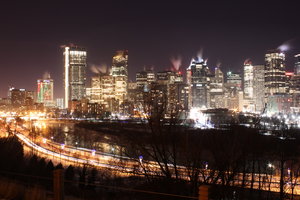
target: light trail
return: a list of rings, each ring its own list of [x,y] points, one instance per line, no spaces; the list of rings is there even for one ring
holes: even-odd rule
[[[105,168],[115,170],[120,173],[118,174],[123,176],[140,175],[144,175],[143,170],[145,170],[150,175],[156,175],[160,174],[159,171],[159,165],[152,161],[143,161],[144,168],[138,173],[133,167],[137,162],[133,159],[129,160],[128,157],[123,157],[127,159],[127,160],[123,162],[122,166],[114,165],[107,163],[102,163],[95,159],[89,159],[77,158],[60,153],[55,152],[44,148],[30,141],[27,137],[20,133],[14,133],[25,145],[38,151],[43,154],[52,156],[58,159],[64,160],[75,163],[85,165],[89,165],[94,167]],[[258,190],[260,186],[262,190],[267,191],[269,190],[273,192],[279,192],[279,188],[280,178],[279,176],[272,175],[271,182],[264,184],[259,185],[259,181],[254,179],[253,184],[253,188]],[[189,180],[188,171],[186,167],[182,166],[178,166],[178,170],[180,171],[180,176],[182,179]],[[242,186],[242,174],[238,174],[238,178],[233,181],[238,184],[237,186]],[[115,159],[115,156],[103,155],[97,153],[98,156],[104,156],[107,162],[112,161],[109,159]],[[295,187],[294,192],[295,196],[300,194],[300,188]],[[209,169],[205,171],[205,176],[209,177],[211,172]],[[250,187],[251,180],[244,180],[249,184],[244,186],[249,189]],[[269,178],[271,177],[265,174],[261,174],[261,179],[265,178]],[[87,151],[92,152],[88,149],[83,148],[76,151]],[[222,184],[221,179],[216,181],[217,184]],[[251,174],[246,174],[246,177],[251,177]],[[173,167],[172,163],[167,165],[170,167]],[[204,177],[200,177],[201,180],[204,181]],[[257,175],[256,173],[255,178],[258,179]],[[290,187],[288,193],[290,193],[291,189]],[[123,156],[119,156],[119,160]],[[71,147],[65,147],[67,149]],[[150,171],[147,169],[153,169]],[[299,184],[295,185],[299,187]]]
[[[71,146],[64,145],[64,149],[60,149],[61,144],[46,140],[45,143],[41,137],[41,145],[50,145],[46,147],[52,147],[52,151],[35,143],[20,132],[16,132],[14,133],[25,146],[31,148],[44,155],[52,156],[54,158],[61,161],[63,160],[70,163],[94,166],[92,167],[104,168],[113,170],[122,176],[130,176],[134,175],[139,176],[143,176],[146,172],[148,175],[163,176],[162,171],[161,173],[159,164],[153,161],[143,160],[142,164],[137,159],[101,152],[95,152],[94,156],[92,156],[93,150],[84,148],[78,148]],[[280,176],[274,175],[260,174],[261,181],[264,177],[270,179],[272,176],[272,182],[264,183],[263,182],[259,183],[259,175],[255,174],[253,182],[253,189],[259,189],[266,191],[279,192],[280,180]],[[179,171],[179,178],[190,181],[188,168],[184,166],[176,166]],[[234,182],[234,186],[242,186],[242,175],[240,172]],[[207,168],[204,172],[204,176],[199,177],[199,181],[204,181],[204,179],[210,176],[211,178],[211,170]],[[288,190],[287,193],[291,193],[292,188],[289,180],[285,179],[285,188]],[[247,179],[244,181],[249,184],[243,187],[250,188],[251,178],[251,174],[246,174]],[[294,192],[295,195],[300,195],[299,183],[295,185]],[[167,164],[167,166],[174,170],[174,164]],[[3,137],[7,136],[6,131],[2,128]],[[222,184],[221,178],[215,182],[217,184]],[[219,174],[216,170],[214,175]],[[53,149],[60,150],[57,152]]]

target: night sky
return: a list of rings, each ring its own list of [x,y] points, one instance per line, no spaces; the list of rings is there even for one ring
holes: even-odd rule
[[[0,78],[0,97],[6,97],[9,86],[35,90],[37,79],[42,77],[43,73],[47,71],[51,73],[55,86],[55,97],[63,97],[63,59],[61,45],[71,42],[87,48],[88,54],[88,67],[105,64],[110,66],[113,53],[119,49],[129,49],[129,69],[130,79],[134,80],[136,71],[142,70],[144,66],[149,67],[153,66],[156,71],[171,68],[170,57],[182,56],[182,71],[188,66],[191,59],[202,49],[204,59],[208,58],[208,64],[211,69],[219,62],[224,71],[230,70],[241,71],[244,60],[250,58],[254,64],[263,64],[264,54],[268,49],[274,49],[285,43],[292,47],[287,52],[288,68],[292,69],[293,61],[293,55],[300,52],[300,5],[297,5],[297,1],[232,1],[228,0],[212,1],[170,1],[166,0],[154,1],[132,0],[82,1],[18,1],[1,1],[0,10],[0,36],[0,65],[1,69]],[[88,69],[88,81],[93,72]]]

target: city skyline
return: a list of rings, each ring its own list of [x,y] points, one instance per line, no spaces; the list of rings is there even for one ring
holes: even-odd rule
[[[292,0],[197,0],[175,1],[101,0],[17,1],[3,1],[0,7],[0,68],[0,186],[0,197],[8,199],[164,199],[199,199],[204,200],[241,199],[300,199],[300,83],[300,49],[299,2]]]
[[[76,1],[70,6],[66,1],[59,4],[42,4],[34,2],[23,3],[7,3],[2,7],[1,18],[5,20],[1,40],[0,50],[2,57],[0,64],[3,70],[0,82],[0,96],[5,98],[9,86],[31,90],[35,90],[35,83],[37,78],[47,70],[51,73],[55,83],[54,88],[55,97],[63,97],[63,65],[62,50],[59,46],[72,42],[86,48],[88,52],[88,66],[87,70],[88,78],[93,74],[90,68],[94,65],[100,66],[104,63],[111,68],[111,58],[116,50],[128,49],[130,55],[128,68],[129,80],[134,80],[136,71],[140,71],[145,67],[154,67],[157,72],[171,67],[170,58],[181,56],[183,72],[189,65],[191,58],[196,56],[203,49],[203,57],[208,59],[208,65],[211,69],[219,63],[222,63],[221,68],[224,72],[230,70],[243,72],[243,63],[248,57],[256,64],[263,64],[266,51],[270,49],[274,49],[283,44],[288,44],[293,48],[286,52],[287,69],[292,70],[294,62],[294,55],[299,54],[299,27],[295,25],[297,21],[296,12],[296,7],[292,1],[284,4],[275,1],[266,1],[258,6],[247,2],[228,2],[216,1],[211,3],[191,1],[190,3],[183,3],[167,2],[161,3],[155,2],[142,4],[135,1],[129,2],[92,2],[82,7]],[[75,16],[72,22],[72,16],[66,16],[69,6],[76,11],[82,9],[82,16]],[[109,14],[113,9],[114,15]],[[10,59],[12,55],[17,59]]]

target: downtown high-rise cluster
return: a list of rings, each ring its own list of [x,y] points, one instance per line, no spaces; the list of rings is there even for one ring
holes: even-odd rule
[[[85,95],[73,98],[69,96],[64,99],[68,101],[65,108],[69,109],[70,113],[85,113],[90,114],[111,113],[135,116],[142,116],[147,114],[146,105],[150,103],[154,105],[164,105],[166,116],[179,111],[188,113],[192,108],[196,108],[200,110],[215,109],[228,109],[238,112],[261,113],[267,113],[271,114],[282,113],[298,112],[299,107],[300,85],[300,55],[295,55],[295,72],[287,72],[285,64],[285,53],[278,50],[270,50],[265,55],[265,63],[257,65],[253,65],[249,59],[244,62],[243,69],[243,73],[230,72],[224,73],[219,66],[215,67],[213,71],[208,67],[207,61],[200,57],[194,58],[186,69],[186,78],[179,69],[175,69],[156,72],[152,69],[145,69],[135,74],[137,79],[133,82],[128,82],[128,51],[118,51],[113,57],[111,70],[101,71],[91,78],[91,86],[85,89]],[[79,65],[74,72],[69,66],[77,64],[69,61],[73,59],[70,55],[65,64],[65,69],[69,69],[65,74],[65,81],[71,79],[65,83],[65,88],[66,95],[73,92],[67,89],[67,85],[72,85],[72,78],[76,73],[79,80],[84,70]],[[78,61],[86,63],[86,56],[76,59]],[[74,88],[74,93],[78,90]],[[83,85],[84,77],[81,82]]]
[[[127,50],[118,50],[112,57],[112,67],[104,70],[99,70],[88,80],[87,75],[87,49],[71,44],[63,47],[64,72],[63,76],[64,84],[64,98],[59,98],[54,101],[53,94],[53,81],[47,72],[42,79],[37,79],[37,88],[36,92],[20,89],[10,88],[8,98],[2,99],[2,104],[9,105],[13,108],[23,108],[29,110],[42,110],[46,108],[59,108],[65,110],[65,114],[75,117],[94,117],[121,116],[142,117],[150,114],[146,107],[150,104],[164,107],[165,117],[180,112],[187,115],[191,109],[205,110],[214,109],[226,109],[238,112],[245,112],[261,114],[292,113],[299,112],[300,104],[300,54],[295,55],[295,64],[293,72],[286,72],[285,53],[278,50],[271,50],[265,53],[265,62],[260,64],[253,64],[248,58],[244,63],[242,73],[229,71],[225,73],[219,65],[211,70],[206,60],[200,57],[193,58],[185,72],[180,71],[179,67],[175,67],[170,70],[156,72],[152,69],[144,69],[136,73],[136,81],[128,81],[129,62]]]

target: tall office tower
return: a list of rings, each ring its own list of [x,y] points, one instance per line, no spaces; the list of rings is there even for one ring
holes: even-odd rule
[[[53,95],[53,78],[52,80],[49,73],[45,73],[43,77],[43,79],[38,79],[37,82],[37,102],[40,103],[45,103],[43,104],[47,107],[50,106],[54,106]]]
[[[244,63],[244,82],[243,86],[244,90],[244,98],[251,99],[253,99],[253,93],[254,75],[254,69],[251,61],[250,60],[246,60]]]
[[[64,46],[64,65],[65,69],[64,76],[65,98],[65,108],[68,108],[69,101],[74,100],[81,100],[85,95],[86,74],[87,60],[87,52],[84,48],[77,46],[74,45]]]
[[[209,69],[207,66],[207,62],[200,58],[195,58],[197,59],[193,59],[190,65],[187,70],[187,73],[190,73],[190,80],[188,80],[188,82],[190,81],[191,92],[189,98],[191,98],[191,102],[190,100],[191,105],[188,107],[196,107],[205,108],[209,107],[209,76],[208,78],[209,73]]]
[[[34,102],[34,96],[35,96],[33,91],[27,91],[24,89],[16,89],[12,87],[12,88],[9,89],[9,95],[8,95],[11,101],[11,106],[12,104],[13,108],[18,108],[22,106],[32,106]]]
[[[64,107],[64,98],[57,98],[56,101],[56,107],[60,109],[63,109]]]
[[[20,89],[10,88],[9,91],[10,95],[9,95],[11,99],[11,105],[15,108],[19,108],[17,107],[23,106],[25,105],[26,95],[26,90],[24,89]]]
[[[156,81],[155,72],[152,70],[143,70],[145,71],[137,72],[136,75],[136,83],[138,88],[145,88],[143,89],[147,90],[149,89],[149,85],[154,82]]]
[[[100,102],[102,106],[103,104],[104,106],[104,108],[109,111],[114,112],[114,111],[118,111],[120,105],[118,101],[120,99],[116,99],[114,83],[114,77],[109,75],[101,75],[100,79],[101,91],[102,97]]]
[[[293,77],[295,77],[295,73],[293,72],[285,72],[285,77],[286,81],[285,85],[286,83],[286,88],[285,92],[290,94],[293,93],[293,87],[295,82],[295,78]]]
[[[91,88],[87,89],[86,93],[87,92],[88,93],[89,91],[89,95],[87,94],[87,97],[89,97],[90,102],[93,103],[98,103],[100,104],[102,97],[101,79],[101,75],[99,74],[96,75],[91,78]]]
[[[253,83],[253,98],[256,112],[262,112],[264,109],[264,90],[265,84],[264,86],[265,76],[264,78],[265,73],[264,69],[264,65],[254,65],[253,68],[253,78],[254,76]]]
[[[265,99],[267,99],[269,95],[280,94],[284,94],[286,89],[285,66],[285,55],[284,53],[279,51],[280,50],[269,50],[265,55]]]
[[[211,78],[210,85],[210,107],[213,108],[223,108],[225,107],[224,100],[224,77],[223,73],[219,67],[216,67],[214,76]]]
[[[243,89],[242,88],[242,78],[240,74],[241,73],[237,73],[229,71],[228,73],[227,71],[226,82],[227,84],[233,86],[231,87],[235,87],[239,90]]]
[[[128,73],[128,51],[126,50],[119,50],[121,51],[117,51],[115,55],[113,57],[112,64],[112,68],[111,75],[113,76],[114,80],[114,86],[115,98],[118,102],[119,100],[119,105],[123,103],[126,100],[127,96]]]
[[[177,83],[181,83],[183,82],[183,78],[181,72],[177,71],[160,71],[162,72],[157,72],[156,80],[158,84],[164,85]]]
[[[295,58],[295,75],[300,75],[300,54],[298,54],[294,56]]]

